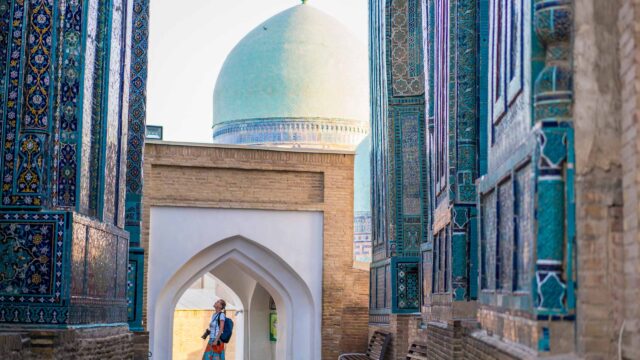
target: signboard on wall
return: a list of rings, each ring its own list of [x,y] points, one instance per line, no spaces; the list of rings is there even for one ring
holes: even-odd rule
[[[146,129],[145,136],[147,139],[158,140],[163,140],[163,128],[162,126],[150,125],[146,125]]]

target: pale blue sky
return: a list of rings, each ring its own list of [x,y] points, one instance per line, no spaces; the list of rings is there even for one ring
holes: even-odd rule
[[[148,81],[147,124],[164,126],[164,140],[211,143],[212,94],[217,75],[227,55],[239,40],[260,23],[281,11],[298,4],[300,0],[152,0],[150,14],[149,75]],[[366,47],[367,39],[367,0],[307,0],[309,4],[326,12],[341,21]]]

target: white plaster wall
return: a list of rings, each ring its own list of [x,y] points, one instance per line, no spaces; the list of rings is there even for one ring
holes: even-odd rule
[[[243,332],[245,331],[248,333],[249,325],[249,318],[248,316],[251,297],[257,284],[256,280],[247,275],[240,267],[233,263],[228,263],[223,266],[218,267],[211,272],[221,281],[225,283],[240,299],[244,305],[242,318],[243,324],[238,323],[241,320],[237,320],[235,325],[238,329],[234,331],[237,336],[243,336],[244,339],[248,339],[248,335]],[[242,351],[243,357],[240,359],[244,360],[244,354],[249,354],[249,349],[250,341],[243,341],[243,347]],[[242,326],[242,335],[240,332],[240,326]],[[237,347],[236,354],[240,353]]]
[[[148,322],[153,359],[169,358],[171,342],[166,327],[172,328],[172,307],[193,280],[204,273],[215,269],[227,260],[242,266],[244,270],[271,293],[278,307],[281,324],[279,329],[286,338],[277,344],[279,354],[284,354],[281,359],[320,359],[320,335],[322,292],[323,219],[321,212],[276,211],[161,207],[152,207],[150,219],[149,269],[148,288]],[[241,241],[227,239],[251,239]]]
[[[249,347],[249,360],[272,360],[275,358],[269,337],[269,293],[263,287],[258,284],[255,289],[250,305],[251,310],[249,316],[249,338],[251,339]]]

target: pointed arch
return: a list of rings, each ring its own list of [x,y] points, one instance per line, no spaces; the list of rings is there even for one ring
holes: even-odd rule
[[[213,243],[186,261],[169,279],[162,287],[155,299],[154,303],[150,303],[149,326],[151,333],[151,348],[155,359],[165,358],[162,354],[171,354],[173,321],[173,312],[179,299],[193,281],[204,274],[214,270],[228,262],[232,262],[262,285],[273,297],[279,312],[279,340],[276,346],[277,358],[290,359],[314,359],[320,357],[320,304],[314,301],[311,291],[303,279],[279,256],[272,251],[256,242],[240,235],[236,235]]]

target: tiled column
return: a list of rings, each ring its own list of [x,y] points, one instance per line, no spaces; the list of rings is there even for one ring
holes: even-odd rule
[[[534,96],[535,126],[538,132],[539,153],[537,167],[537,248],[536,273],[534,285],[537,296],[535,302],[535,308],[538,316],[559,315],[568,315],[575,307],[572,275],[573,249],[573,179],[572,78],[571,55],[572,7],[570,0],[538,0],[534,2],[535,9],[534,30],[545,49],[546,55],[544,66],[535,83]]]

